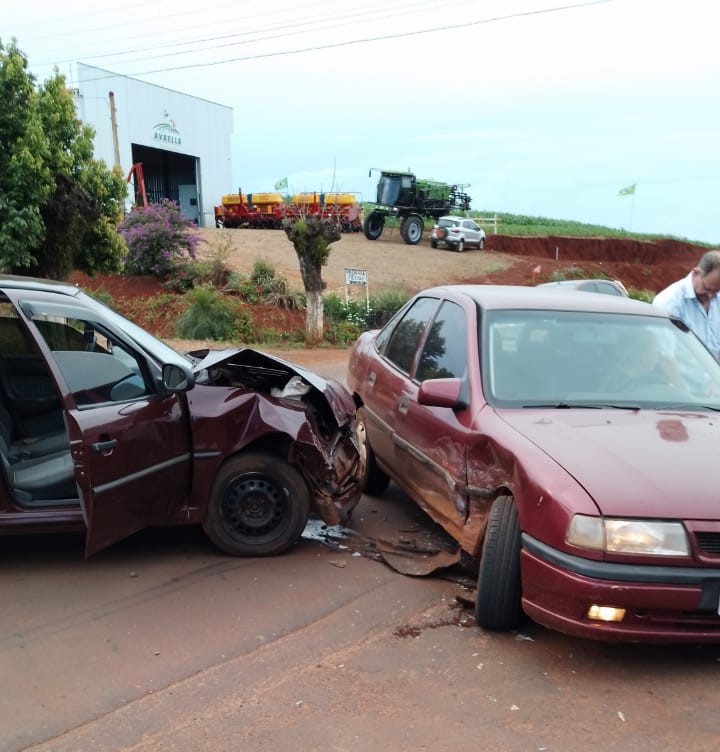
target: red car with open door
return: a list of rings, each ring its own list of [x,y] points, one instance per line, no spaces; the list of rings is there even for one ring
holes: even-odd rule
[[[346,520],[360,496],[363,469],[353,428],[354,404],[345,387],[303,368],[252,349],[178,353],[72,285],[0,275],[0,534],[86,529],[86,554],[91,554],[144,527],[177,524],[200,524],[219,549],[234,555],[269,555],[284,552],[296,542],[312,512],[331,525]]]

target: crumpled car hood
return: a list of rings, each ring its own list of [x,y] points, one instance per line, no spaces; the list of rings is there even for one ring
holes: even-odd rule
[[[650,410],[560,410],[526,409],[522,410],[497,410],[498,415],[517,431],[536,445],[580,483],[595,501],[601,513],[610,516],[650,516],[692,519],[720,519],[720,491],[713,479],[720,443],[720,416],[697,412],[688,413]]]
[[[252,348],[228,348],[221,350],[207,350],[188,353],[194,359],[201,359],[193,365],[193,371],[196,376],[206,370],[215,367],[235,363],[243,365],[249,362],[255,367],[275,368],[280,367],[300,377],[324,395],[340,425],[348,422],[354,414],[355,407],[349,394],[345,394],[346,390],[337,382],[331,379],[327,379],[314,372],[299,365]]]

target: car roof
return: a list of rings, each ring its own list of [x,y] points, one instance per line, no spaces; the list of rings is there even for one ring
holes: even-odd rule
[[[485,310],[531,309],[538,310],[556,310],[625,313],[640,315],[651,315],[667,318],[666,313],[648,303],[623,297],[597,294],[579,295],[565,287],[554,289],[544,289],[541,295],[535,287],[506,285],[444,285],[423,290],[419,295],[428,295],[469,298]]]
[[[614,286],[625,291],[625,288],[623,284],[617,280],[602,278],[579,278],[581,279],[558,280],[542,283],[536,287],[548,288],[557,286],[571,288],[577,288],[589,284],[598,283],[602,283]]]
[[[0,274],[0,289],[21,289],[30,290],[36,292],[43,292],[58,293],[72,296],[76,296],[80,292],[80,288],[70,283],[66,282],[13,275],[8,275]]]

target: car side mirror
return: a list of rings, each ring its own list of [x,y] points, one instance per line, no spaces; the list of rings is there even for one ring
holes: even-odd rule
[[[176,364],[164,364],[162,370],[162,385],[165,390],[172,393],[183,392],[190,390],[195,384],[194,376],[190,368]]]
[[[440,378],[436,379],[431,379],[421,382],[418,393],[418,403],[427,406],[435,407],[454,408],[461,406],[461,393],[463,382],[461,378]]]

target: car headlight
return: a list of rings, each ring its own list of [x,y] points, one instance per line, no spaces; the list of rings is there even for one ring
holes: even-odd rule
[[[584,515],[575,515],[570,522],[566,539],[569,544],[584,548],[612,553],[670,556],[687,556],[691,553],[688,536],[682,523],[634,519],[603,518]]]

